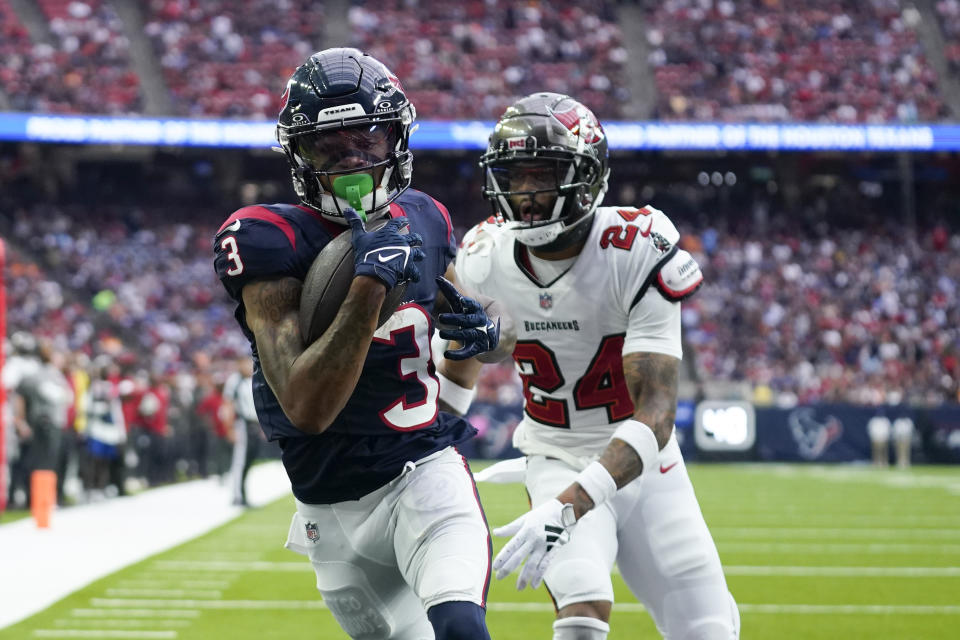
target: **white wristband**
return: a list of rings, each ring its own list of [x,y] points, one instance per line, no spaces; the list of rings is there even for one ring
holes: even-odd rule
[[[594,461],[589,465],[577,476],[575,481],[578,482],[594,503],[594,506],[598,506],[613,497],[617,490],[616,482],[607,469],[598,461]]]
[[[472,403],[475,393],[475,389],[468,389],[463,387],[447,378],[438,371],[436,372],[440,383],[439,398],[455,411],[461,415],[465,415]]]
[[[630,419],[619,426],[611,437],[623,440],[632,447],[640,458],[642,463],[641,474],[646,474],[657,466],[660,448],[653,430],[646,424],[636,420]]]

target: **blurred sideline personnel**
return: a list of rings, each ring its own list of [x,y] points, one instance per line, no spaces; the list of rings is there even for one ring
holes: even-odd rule
[[[261,431],[257,417],[253,393],[253,362],[249,357],[239,358],[237,371],[230,374],[224,384],[223,397],[229,408],[231,414],[233,445],[230,479],[233,505],[248,506],[245,483],[249,470],[259,453],[260,447]]]
[[[499,327],[476,301],[463,298],[442,276],[452,277],[456,244],[448,212],[429,196],[409,188],[413,166],[408,140],[415,113],[398,80],[381,62],[354,49],[330,49],[312,55],[288,81],[278,125],[278,139],[292,167],[293,184],[302,204],[250,205],[226,219],[215,239],[215,267],[229,294],[238,302],[236,317],[251,344],[255,364],[253,390],[258,417],[268,440],[278,440],[297,504],[286,547],[310,557],[321,594],[341,626],[351,637],[412,639],[486,639],[485,604],[490,572],[490,537],[469,468],[454,446],[474,436],[475,430],[462,418],[439,411],[441,402],[458,407],[458,399],[446,397],[431,360],[432,311],[440,288],[454,312],[439,317],[452,328],[440,333],[463,344],[444,355],[464,362],[448,367],[448,374],[463,382],[481,367],[471,356],[507,357],[513,344],[498,345]],[[328,330],[309,345],[300,334],[298,312],[302,282],[317,253],[350,224],[356,273],[347,296]],[[388,290],[407,281],[406,300],[378,330],[378,313]],[[367,233],[360,210],[371,220],[389,218],[383,227]]]
[[[518,590],[544,580],[557,606],[554,640],[601,640],[608,635],[613,593],[610,572],[615,561],[630,589],[651,614],[662,636],[674,640],[728,640],[739,636],[739,614],[724,577],[716,549],[700,510],[673,432],[681,349],[680,301],[695,292],[703,280],[698,264],[677,245],[679,233],[665,214],[651,207],[598,207],[608,187],[608,149],[604,131],[591,110],[567,96],[538,92],[511,105],[498,122],[480,164],[487,174],[484,191],[496,214],[466,234],[455,266],[464,290],[496,294],[518,330],[514,355],[523,383],[525,416],[515,432],[514,444],[526,454],[525,481],[533,509],[494,534],[513,536],[493,563],[500,579],[526,561],[517,581]]]
[[[874,466],[884,468],[889,465],[889,446],[892,433],[897,467],[903,469],[909,468],[911,463],[911,451],[914,423],[910,417],[900,417],[891,422],[889,418],[883,415],[878,415],[871,418],[867,423],[867,432],[871,442],[872,460]]]
[[[20,476],[15,484],[23,486],[26,491],[27,503],[32,506],[40,499],[49,506],[56,505],[56,480],[54,475],[57,469],[63,437],[63,432],[67,425],[68,410],[74,399],[72,388],[61,370],[63,356],[55,351],[49,341],[43,340],[35,343],[35,349],[24,348],[25,362],[8,380],[11,384],[13,375],[18,378],[12,387],[15,392],[11,399],[15,429],[22,438],[21,445]],[[53,483],[38,483],[37,472],[48,472],[47,478],[54,477]],[[48,495],[38,496],[33,493],[41,484]],[[34,338],[28,334],[23,334],[18,338],[27,344]],[[30,363],[30,352],[35,352],[35,363]]]

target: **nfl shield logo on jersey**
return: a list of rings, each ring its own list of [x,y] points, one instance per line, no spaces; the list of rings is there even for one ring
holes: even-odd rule
[[[306,535],[307,539],[316,544],[319,540],[319,536],[318,523],[308,522],[305,525]]]
[[[540,294],[540,307],[544,309],[548,309],[552,308],[552,295],[548,293],[543,293],[545,294]]]

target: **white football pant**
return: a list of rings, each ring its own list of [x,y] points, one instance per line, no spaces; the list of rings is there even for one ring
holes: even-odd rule
[[[715,545],[705,523],[674,435],[659,456],[659,466],[621,489],[610,501],[591,511],[578,522],[568,543],[561,548],[545,573],[544,581],[558,609],[578,602],[614,600],[610,574],[615,561],[631,591],[650,613],[663,637],[669,640],[730,640],[739,636],[739,612],[727,586]],[[541,456],[529,456],[527,466],[526,485],[534,507],[553,498],[575,481],[578,471],[561,461]]]
[[[297,501],[297,513],[293,516],[286,547],[309,557],[317,577],[317,587],[338,622],[351,638],[367,640],[433,640],[434,633],[425,611],[434,605],[451,601],[468,601],[484,607],[490,572],[490,537],[472,477],[463,458],[452,446],[416,463],[408,462],[403,475],[359,500],[326,505],[309,505]]]

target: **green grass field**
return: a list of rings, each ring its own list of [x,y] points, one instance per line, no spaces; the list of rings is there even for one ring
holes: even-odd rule
[[[943,639],[960,637],[960,469],[925,467],[906,472],[847,467],[747,465],[691,465],[690,473],[725,566],[730,587],[741,607],[743,639]],[[102,579],[27,620],[0,631],[0,639],[57,638],[135,638],[197,640],[336,639],[345,638],[315,591],[313,573],[305,559],[282,548],[293,507],[287,499],[253,511],[205,536]],[[545,591],[517,593],[511,577],[490,587],[488,622],[494,640],[527,640],[550,637],[553,611]],[[617,577],[617,597],[610,640],[659,638],[649,618]],[[525,494],[519,485],[480,485],[490,523],[503,524],[525,509]]]

